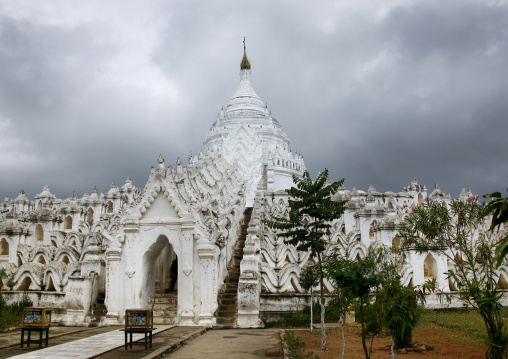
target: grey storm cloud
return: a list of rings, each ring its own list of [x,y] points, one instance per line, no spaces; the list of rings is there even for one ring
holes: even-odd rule
[[[443,191],[457,195],[465,185],[480,195],[507,187],[508,79],[508,4],[504,1],[390,1],[375,3],[368,1],[321,1],[309,3],[261,1],[255,4],[242,1],[149,1],[134,4],[121,1],[74,3],[63,1],[44,3],[31,0],[0,4],[0,195],[15,197],[22,187],[31,198],[47,184],[60,197],[69,197],[75,189],[79,196],[96,186],[105,193],[113,180],[120,186],[128,175],[141,188],[160,153],[169,165],[200,151],[202,141],[221,108],[236,90],[244,35],[247,39],[247,53],[252,64],[252,84],[287,133],[294,151],[302,153],[312,176],[327,167],[335,179],[346,177],[346,187],[366,190],[372,184],[379,191],[400,191],[414,176],[429,188],[437,181]]]

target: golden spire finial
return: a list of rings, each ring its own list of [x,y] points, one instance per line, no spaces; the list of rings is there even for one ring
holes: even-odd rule
[[[252,68],[251,67],[249,60],[248,61],[246,53],[246,49],[245,36],[243,41],[244,47],[244,53],[241,64],[241,70],[248,69]]]

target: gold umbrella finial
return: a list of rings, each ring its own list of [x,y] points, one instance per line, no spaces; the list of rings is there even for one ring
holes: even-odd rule
[[[252,68],[246,54],[246,43],[245,36],[243,42],[244,48],[244,53],[241,64],[241,70],[248,69]]]

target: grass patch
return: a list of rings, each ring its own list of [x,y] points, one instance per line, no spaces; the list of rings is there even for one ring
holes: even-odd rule
[[[10,305],[6,304],[1,292],[0,293],[0,329],[4,329],[13,327],[17,326],[21,323],[22,309],[25,307],[29,307],[34,306],[32,302],[28,297],[27,293],[23,293],[21,300]]]
[[[426,309],[421,319],[421,323],[432,323],[446,328],[455,329],[468,334],[476,338],[484,340],[487,338],[487,334],[484,322],[481,316],[476,311],[463,309],[451,310],[434,310]],[[502,316],[508,318],[508,308],[503,308],[502,312]]]

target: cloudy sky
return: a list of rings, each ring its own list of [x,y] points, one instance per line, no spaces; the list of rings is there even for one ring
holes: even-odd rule
[[[80,197],[96,185],[100,192],[106,192],[113,181],[121,186],[130,175],[135,185],[142,188],[160,153],[169,165],[198,152],[209,128],[237,88],[244,35],[247,39],[247,53],[252,65],[252,84],[289,136],[293,149],[302,153],[311,176],[328,167],[333,179],[346,178],[346,187],[366,190],[372,184],[379,191],[400,191],[414,177],[431,189],[436,181],[444,192],[457,196],[466,185],[478,194],[505,190],[508,184],[508,1],[424,0],[251,1],[123,0],[110,1],[30,0],[7,0],[0,3],[0,196],[16,197],[22,187],[32,199],[47,184],[55,195],[66,199],[75,190]]]

